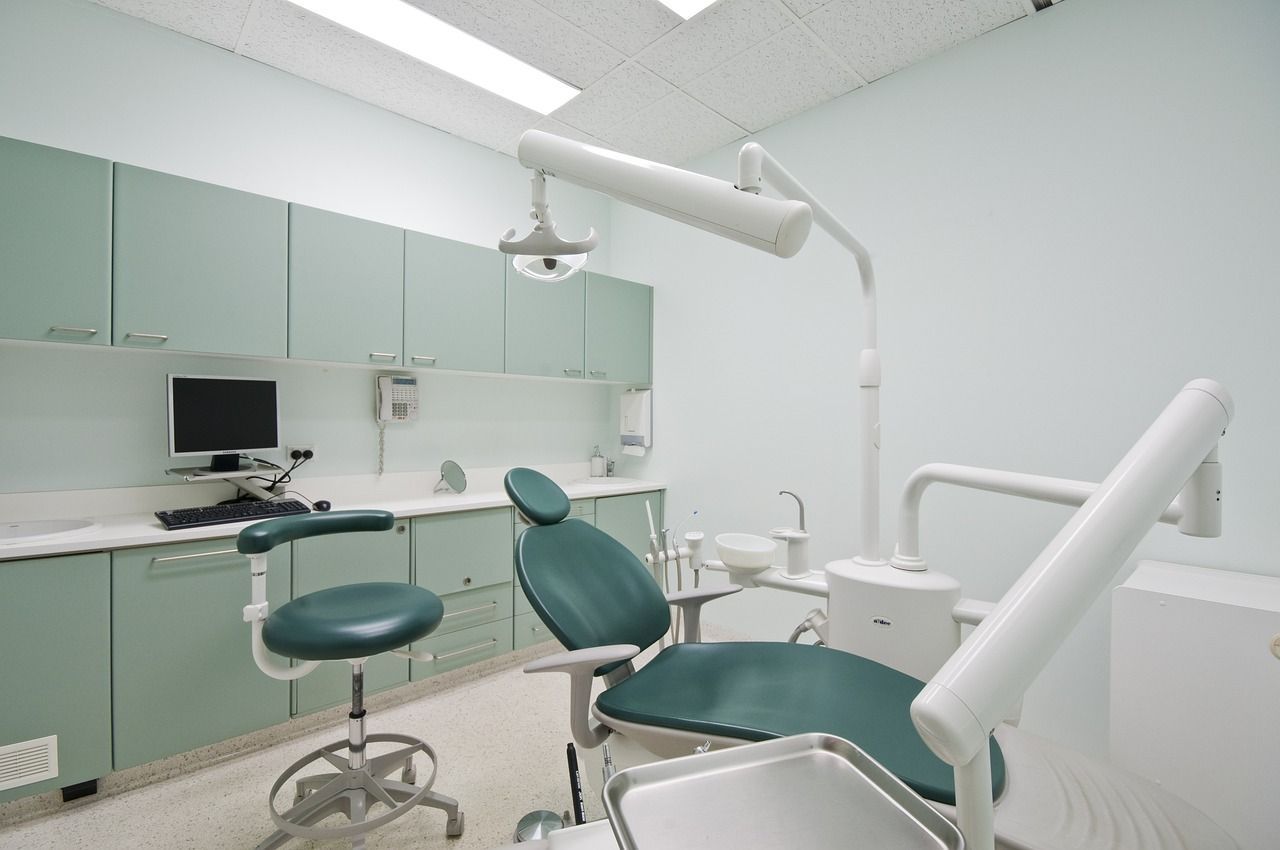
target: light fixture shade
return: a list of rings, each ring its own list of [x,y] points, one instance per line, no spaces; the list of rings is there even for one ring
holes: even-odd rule
[[[785,258],[798,252],[806,240],[813,220],[812,207],[801,201],[772,199],[737,189],[732,183],[659,163],[580,143],[541,131],[531,130],[525,132],[518,143],[518,158],[523,165],[679,221]]]
[[[553,256],[537,255],[514,255],[512,262],[513,268],[523,276],[543,282],[558,282],[568,278],[585,266],[589,257],[586,253]]]

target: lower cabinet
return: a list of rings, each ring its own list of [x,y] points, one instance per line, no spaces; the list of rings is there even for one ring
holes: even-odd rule
[[[333,586],[376,581],[406,582],[410,580],[410,545],[409,520],[401,520],[388,532],[364,532],[307,538],[293,543],[293,598]],[[294,681],[293,714],[302,714],[349,702],[351,695],[351,665],[343,661],[323,661],[312,673]],[[364,668],[364,690],[368,694],[406,683],[409,676],[409,660],[387,653],[369,659]]]
[[[0,757],[0,802],[56,789],[104,776],[111,771],[110,588],[110,558],[105,552],[0,563],[0,626],[4,634],[5,651],[0,654],[0,680],[3,684],[5,710],[0,713],[0,749],[22,744],[22,753],[11,750]],[[44,771],[46,752],[51,759],[54,752],[52,744],[56,744],[57,774],[32,783]],[[53,735],[57,742],[36,742]]]
[[[115,551],[111,558],[111,661],[114,768],[118,770],[203,746],[289,719],[289,683],[270,678],[258,669],[251,656],[250,626],[243,621],[241,611],[251,598],[248,559],[237,552],[232,538]],[[268,572],[268,599],[278,605],[289,598],[290,554],[286,546],[271,553]]]
[[[425,662],[413,661],[411,678],[415,681],[494,657],[512,650],[511,620],[507,618],[487,624],[473,626],[442,634],[433,634],[412,645],[415,651],[425,650],[434,654],[436,660]]]
[[[516,615],[513,619],[513,649],[518,650],[555,638],[548,628],[543,624],[538,615],[530,611]]]
[[[645,503],[649,503],[656,528],[661,529],[664,523],[662,508],[663,492],[650,492],[600,498],[595,501],[595,526],[621,543],[642,560],[649,551],[650,542],[648,518]]]

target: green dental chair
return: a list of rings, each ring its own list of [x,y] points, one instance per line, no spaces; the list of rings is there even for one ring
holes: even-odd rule
[[[687,755],[708,741],[714,749],[808,732],[832,733],[856,744],[924,798],[952,807],[955,801],[954,770],[928,750],[912,724],[908,707],[925,683],[870,660],[826,647],[772,642],[682,643],[667,647],[638,671],[630,661],[644,648],[658,641],[669,628],[671,603],[683,610],[688,640],[699,640],[699,609],[706,601],[741,590],[736,587],[705,588],[664,595],[648,571],[626,547],[582,520],[568,519],[569,499],[553,481],[532,469],[511,469],[503,482],[510,499],[531,524],[516,542],[516,572],[533,609],[568,651],[529,663],[525,672],[565,672],[571,677],[570,728],[579,747],[595,748],[612,734],[620,734],[662,758]],[[1003,754],[992,740],[993,795],[998,798],[1006,784]],[[594,678],[602,677],[607,688],[590,704]]]
[[[323,660],[345,660],[352,666],[352,700],[347,739],[321,748],[296,761],[277,779],[268,796],[269,813],[278,829],[258,845],[258,850],[272,850],[295,838],[315,840],[348,839],[356,849],[365,847],[364,835],[420,806],[442,809],[447,813],[446,835],[462,835],[463,817],[456,800],[431,790],[436,774],[436,755],[430,746],[416,737],[390,733],[366,734],[363,701],[363,668],[367,658],[385,651],[420,660],[430,660],[429,654],[408,652],[401,649],[431,633],[441,622],[444,606],[434,593],[411,584],[375,582],[344,585],[307,594],[271,610],[266,599],[267,554],[276,547],[302,538],[335,533],[388,531],[394,526],[393,514],[382,511],[334,511],[266,520],[243,529],[238,536],[237,549],[251,560],[252,602],[243,609],[244,618],[252,627],[252,654],[261,671],[276,679],[293,680],[309,673]],[[296,778],[294,805],[282,813],[273,801],[280,790],[310,764],[323,762],[331,771]],[[420,752],[431,761],[431,775],[417,786],[414,758]],[[401,745],[385,754],[370,757],[365,748],[371,743]],[[334,826],[316,824],[333,813],[343,813],[349,822]],[[292,667],[278,662],[269,652],[302,662]],[[374,815],[369,811],[380,804],[387,810]],[[387,778],[395,770],[400,770],[399,780]]]

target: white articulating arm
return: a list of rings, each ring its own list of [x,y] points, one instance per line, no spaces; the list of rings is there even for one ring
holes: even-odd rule
[[[911,706],[912,720],[925,742],[938,756],[956,768],[958,823],[971,850],[991,850],[994,846],[993,806],[991,797],[989,735],[1016,699],[1024,692],[1180,490],[1211,454],[1235,412],[1229,393],[1215,381],[1201,379],[1183,388],[960,648],[933,677]]]
[[[263,673],[277,680],[293,680],[309,674],[319,665],[319,661],[304,661],[295,667],[282,664],[271,657],[262,639],[262,629],[269,612],[266,588],[266,577],[269,553],[249,555],[251,578],[251,603],[242,609],[243,620],[251,624],[251,651],[255,662]]]
[[[683,615],[685,627],[684,642],[700,643],[700,614],[702,606],[711,600],[738,593],[744,588],[734,585],[726,587],[698,588],[668,593],[665,598],[668,603],[679,607]]]
[[[524,668],[525,673],[548,672],[563,672],[569,674],[571,682],[570,705],[570,723],[572,735],[579,746],[588,749],[596,748],[612,733],[608,728],[598,724],[593,725],[590,718],[591,688],[595,670],[601,666],[630,659],[639,654],[640,648],[634,645],[607,645],[558,653],[529,663]]]

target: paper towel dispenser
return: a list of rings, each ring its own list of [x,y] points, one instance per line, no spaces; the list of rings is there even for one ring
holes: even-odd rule
[[[652,445],[652,411],[651,400],[652,390],[627,390],[622,393],[620,404],[620,436],[623,454],[634,456],[644,456],[648,447]]]

